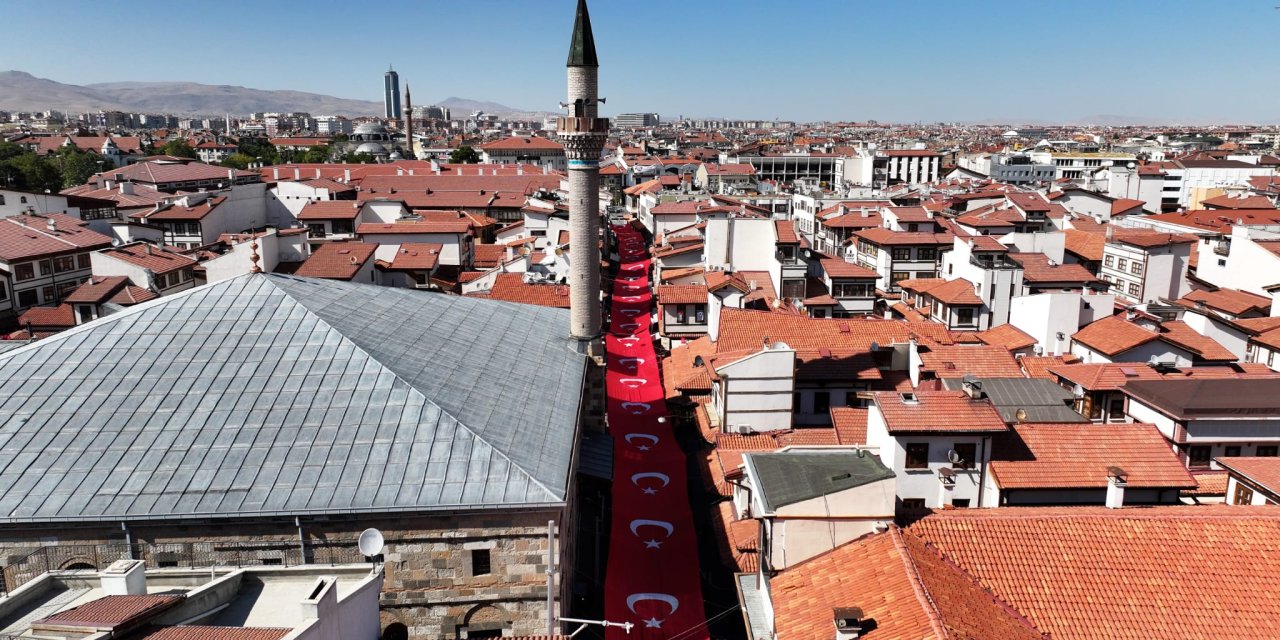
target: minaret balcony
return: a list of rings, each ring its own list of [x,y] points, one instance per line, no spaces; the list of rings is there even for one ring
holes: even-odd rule
[[[610,121],[606,118],[572,117],[559,117],[557,120],[557,133],[562,135],[565,134],[609,134]]]

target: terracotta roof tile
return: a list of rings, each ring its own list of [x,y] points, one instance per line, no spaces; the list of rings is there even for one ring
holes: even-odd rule
[[[110,238],[89,229],[84,221],[69,215],[50,213],[30,215],[22,214],[0,218],[0,259],[11,262],[42,256],[79,252],[112,246]],[[55,228],[48,228],[51,221]]]
[[[1009,257],[1022,266],[1024,272],[1023,277],[1028,284],[1055,283],[1060,283],[1085,285],[1103,282],[1082,265],[1078,264],[1062,264],[1052,263],[1046,254],[1039,253],[1010,253]]]
[[[1027,620],[914,536],[893,527],[890,531],[861,538],[784,570],[770,581],[777,634],[782,638],[834,638],[833,609],[858,607],[866,619],[875,620],[875,627],[866,637],[884,640],[916,640],[1043,639]]]
[[[143,242],[135,242],[102,250],[100,253],[149,270],[157,274],[167,273],[194,266],[197,261],[191,257]]]
[[[967,509],[936,512],[914,523],[906,532],[932,544],[945,557],[1030,619],[1039,628],[1062,640],[1149,640],[1153,638],[1259,638],[1275,636],[1275,619],[1280,610],[1274,591],[1280,553],[1280,508],[1201,505],[1114,509],[1098,507]],[[1224,612],[1224,599],[1231,604]]]
[[[1197,483],[1154,425],[1140,423],[1120,424],[1073,424],[1013,424],[1011,433],[996,438],[990,470],[1002,489],[1069,489],[1106,488],[1108,481],[1108,468],[1117,466],[1126,472],[1129,488],[1195,488]]]
[[[1225,472],[1201,472],[1192,474],[1198,485],[1196,489],[1184,490],[1179,495],[1186,497],[1225,497],[1229,474]]]
[[[178,595],[108,595],[40,619],[32,624],[44,624],[81,627],[112,628],[126,625],[179,604],[185,597]]]
[[[28,324],[37,329],[66,328],[75,326],[73,307],[69,304],[64,303],[54,307],[32,307],[26,310],[18,319],[18,324],[24,326]]]
[[[1097,233],[1075,229],[1067,229],[1065,233],[1065,251],[1088,261],[1099,262],[1103,260],[1104,248],[1106,240],[1104,233]]]
[[[999,346],[1011,351],[1028,348],[1036,344],[1036,339],[1013,325],[1006,323],[984,331],[978,332],[978,338],[988,345]]]
[[[177,626],[161,627],[137,636],[131,636],[135,640],[280,640],[292,632],[290,628],[223,627],[213,626],[187,625],[189,626]]]
[[[856,445],[861,446],[867,444],[867,424],[868,410],[864,408],[844,407],[831,407],[830,412],[838,443],[842,445]]]
[[[872,270],[846,260],[837,258],[825,258],[820,260],[821,266],[829,278],[839,278],[878,279],[879,275],[876,271]]]
[[[658,304],[708,304],[707,287],[703,285],[660,285],[656,289]]]
[[[227,199],[224,195],[205,199],[205,200],[193,206],[169,205],[160,205],[164,208],[157,210],[144,211],[133,214],[129,218],[144,220],[148,222],[203,220]]]
[[[525,283],[521,273],[502,273],[497,276],[490,291],[473,293],[467,295],[510,302],[560,308],[569,308],[569,285],[539,283],[533,284]]]
[[[362,223],[357,226],[356,233],[360,235],[405,234],[464,234],[469,232],[473,226],[471,222],[466,220],[450,221],[403,220],[391,223]]]
[[[436,243],[402,243],[398,248],[390,264],[390,268],[394,270],[429,270],[438,266],[440,253],[443,249],[443,245]]]
[[[130,280],[124,276],[114,276],[104,277],[94,276],[67,295],[63,302],[72,303],[100,303],[109,298],[126,285]]]
[[[356,276],[364,265],[372,258],[378,245],[356,242],[337,242],[320,245],[295,273],[296,276],[346,280],[350,280]]]
[[[1050,371],[1050,368],[1080,362],[1079,357],[1069,354],[1057,356],[1025,356],[1017,359],[1027,378],[1038,378],[1057,379]]]
[[[732,351],[745,349],[758,350],[766,337],[773,341],[781,341],[798,350],[843,349],[867,350],[873,342],[884,347],[894,343],[904,343],[913,337],[939,343],[952,343],[952,334],[942,324],[930,322],[910,322],[869,318],[822,319],[760,311],[726,308],[721,311],[717,348],[718,352]]]
[[[1243,478],[1256,485],[1274,494],[1280,495],[1280,457],[1220,457],[1215,460],[1235,476]]]
[[[361,203],[349,200],[329,200],[309,202],[305,205],[297,216],[297,220],[333,220],[337,219],[348,220],[354,220],[359,214],[361,210]]]
[[[938,378],[955,378],[970,374],[982,377],[1004,378],[1009,377],[1023,377],[1023,372],[1013,355],[1003,346],[984,345],[929,345],[920,347],[921,370],[932,372]]]
[[[914,400],[907,400],[906,395],[896,392],[874,392],[873,397],[890,434],[920,432],[1007,432],[1007,426],[994,407],[988,401],[971,399],[964,391],[918,391],[909,395]]]
[[[1197,308],[1199,302],[1212,309],[1221,311],[1234,315],[1239,315],[1251,312],[1269,313],[1271,304],[1270,298],[1244,291],[1233,289],[1219,289],[1214,291],[1202,290],[1191,291],[1176,302],[1191,308]]]

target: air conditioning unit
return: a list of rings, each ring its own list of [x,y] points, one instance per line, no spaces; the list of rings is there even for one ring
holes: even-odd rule
[[[735,433],[742,435],[750,435],[756,433],[755,429],[750,425],[746,424],[740,424],[736,425],[732,425],[731,428]]]

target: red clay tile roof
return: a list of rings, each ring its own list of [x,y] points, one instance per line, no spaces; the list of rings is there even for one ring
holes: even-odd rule
[[[1126,472],[1129,487],[1195,489],[1197,483],[1154,425],[1140,423],[1120,424],[1016,424],[1009,433],[996,439],[990,470],[1002,489],[1071,489],[1104,488],[1108,485],[1108,468],[1117,466]]]
[[[158,298],[159,294],[147,289],[131,285],[127,285],[121,290],[109,299],[108,302],[123,306],[127,306],[144,302]]]
[[[692,377],[696,376],[705,381],[705,386],[698,385],[698,389],[711,390],[711,380],[706,371],[706,366],[694,366],[694,358],[701,357],[704,363],[709,362],[715,353],[715,345],[706,335],[682,344],[677,344],[671,348],[669,356],[662,361],[662,377],[667,398],[678,396],[681,386]]]
[[[1245,479],[1249,482],[1273,494],[1280,494],[1280,457],[1220,457],[1216,459],[1219,464],[1236,476]]]
[[[879,275],[877,271],[872,270],[846,260],[837,258],[825,258],[820,260],[820,264],[829,278],[838,278],[878,279]]]
[[[307,203],[297,216],[297,220],[353,220],[360,214],[361,204],[355,201],[345,200],[329,200],[327,201],[316,201]]]
[[[521,273],[502,273],[497,276],[491,289],[486,292],[478,292],[467,295],[510,302],[560,308],[569,308],[569,286],[557,284],[525,284]]]
[[[443,244],[433,243],[402,243],[399,247],[390,265],[392,270],[430,270],[437,266],[439,259],[439,255],[443,248]]]
[[[177,626],[161,627],[136,636],[130,636],[135,640],[280,640],[294,630],[289,628],[239,627],[225,627],[190,625],[188,626]]]
[[[903,232],[882,228],[858,230],[854,235],[876,245],[911,245],[934,246],[949,246],[953,244],[954,235],[949,232],[940,233],[926,232]]]
[[[159,210],[143,211],[129,215],[133,219],[139,219],[149,222],[202,220],[226,200],[225,196],[217,196],[212,198],[208,198],[194,206],[186,207],[175,204],[171,205],[160,205],[165,208]]]
[[[1251,209],[1272,210],[1276,209],[1275,204],[1268,197],[1261,195],[1253,195],[1245,197],[1233,197],[1226,195],[1222,195],[1202,200],[1201,203],[1205,208],[1214,209],[1240,210]]]
[[[1161,339],[1171,344],[1187,349],[1200,358],[1207,361],[1224,362],[1235,362],[1237,358],[1234,353],[1213,339],[1197,332],[1183,321],[1167,321],[1161,324]]]
[[[946,558],[1058,640],[1150,640],[1154,638],[1273,638],[1280,603],[1274,596],[1280,546],[1280,508],[1200,505],[1113,509],[1099,507],[963,509],[936,512],[916,522],[905,532],[932,544]]]
[[[1201,366],[1179,369],[1172,369],[1165,372],[1158,371],[1143,363],[1099,363],[1089,364],[1078,363],[1050,367],[1051,373],[1063,380],[1079,385],[1086,390],[1095,391],[1117,390],[1130,380],[1246,378],[1265,378],[1280,377],[1280,372],[1274,372],[1261,363],[1241,363],[1224,366]]]
[[[1080,362],[1079,357],[1069,354],[1057,356],[1025,356],[1017,359],[1027,377],[1034,378],[1057,379],[1050,371],[1051,368]]]
[[[535,136],[512,136],[507,138],[480,145],[479,149],[487,151],[502,151],[557,150],[564,151],[564,146],[559,143],[549,139]]]
[[[970,374],[982,377],[1023,377],[1022,370],[1013,356],[1004,346],[980,345],[925,345],[920,347],[921,370],[933,372],[937,378],[955,378]]]
[[[838,443],[842,445],[866,445],[868,409],[849,407],[831,407],[830,412]]]
[[[656,288],[658,304],[708,304],[707,289],[705,285],[663,285]]]
[[[978,332],[978,336],[985,344],[1002,347],[1010,351],[1028,348],[1036,344],[1036,339],[1011,324],[1006,323],[984,331]]]
[[[721,310],[717,347],[719,353],[744,349],[758,350],[766,336],[772,341],[781,341],[798,350],[843,349],[867,350],[873,342],[883,347],[896,343],[904,343],[913,337],[940,343],[952,343],[952,334],[942,324],[930,322],[909,322],[868,318],[822,319],[760,311],[726,308]]]
[[[1102,260],[1106,241],[1105,234],[1073,229],[1065,230],[1065,251],[1079,257],[1084,260],[1097,262]]]
[[[124,276],[115,276],[103,277],[95,276],[79,286],[64,298],[64,302],[71,303],[100,303],[109,298],[128,283],[129,279]]]
[[[1126,320],[1121,316],[1109,316],[1090,323],[1072,335],[1072,339],[1104,355],[1112,356],[1159,339],[1160,335],[1157,331],[1151,331]]]
[[[866,536],[784,570],[770,581],[777,635],[781,638],[820,639],[834,637],[833,609],[855,607],[862,610],[864,619],[875,620],[875,627],[865,637],[883,640],[919,640],[1040,639],[1044,637],[1023,617],[914,536],[893,527],[887,532]]]
[[[297,270],[294,275],[305,277],[323,278],[343,280],[350,280],[356,276],[364,265],[372,258],[378,245],[358,242],[334,242],[320,245]]]
[[[1051,264],[1047,255],[1040,253],[1010,253],[1009,257],[1022,266],[1024,272],[1023,277],[1028,284],[1049,283],[1059,283],[1087,285],[1091,283],[1098,283],[1103,282],[1080,264]]]
[[[146,242],[136,242],[102,250],[100,253],[149,270],[157,274],[162,274],[193,266],[198,262],[194,258],[162,248],[154,246]]]
[[[473,255],[474,265],[478,268],[492,268],[497,266],[501,262],[505,260],[507,253],[507,246],[495,244],[475,244],[473,247],[474,257]]]
[[[1188,234],[1179,234],[1132,229],[1113,228],[1109,242],[1121,243],[1143,248],[1151,248],[1179,244],[1191,244],[1199,241],[1196,236]]]
[[[950,305],[983,305],[982,299],[978,297],[974,291],[974,284],[965,279],[958,278],[930,287],[924,295]]]
[[[1271,302],[1270,298],[1244,291],[1232,289],[1219,289],[1214,291],[1200,290],[1191,291],[1176,302],[1194,309],[1199,301],[1211,309],[1219,310],[1234,315],[1238,315],[1254,311],[1266,314],[1270,311]]]
[[[693,266],[695,267],[671,268],[662,270],[660,277],[660,281],[664,283],[686,277],[704,275],[704,267]]]
[[[64,626],[111,628],[122,626],[177,605],[183,601],[184,597],[179,595],[113,595],[102,597],[73,608],[64,610],[36,621],[36,623]]]
[[[11,262],[42,256],[48,256],[109,247],[112,241],[109,237],[90,230],[85,222],[73,216],[54,213],[29,215],[23,214],[0,218],[0,259]],[[54,225],[54,229],[49,228],[50,220]]]
[[[785,220],[775,220],[777,240],[777,244],[799,244],[799,238],[791,221]]]
[[[874,401],[883,416],[889,434],[925,432],[1007,432],[1007,426],[990,402],[972,399],[964,391],[918,391],[913,394],[914,401],[908,401],[899,392],[873,392]]]
[[[28,323],[37,329],[64,328],[75,326],[73,307],[69,304],[64,303],[54,307],[31,307],[18,318],[18,324],[26,327]]]
[[[356,233],[360,235],[403,234],[464,234],[470,231],[472,224],[468,220],[447,221],[408,220],[403,220],[391,223],[362,223],[357,226]]]

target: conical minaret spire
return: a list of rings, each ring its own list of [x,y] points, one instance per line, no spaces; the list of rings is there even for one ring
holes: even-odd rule
[[[567,116],[557,119],[558,136],[564,145],[568,166],[569,198],[569,240],[571,337],[588,344],[598,338],[602,328],[600,257],[599,164],[601,153],[609,131],[609,120],[598,117],[598,104],[604,101],[598,97],[597,80],[599,66],[586,1],[578,0],[576,16],[567,63],[568,89]]]

